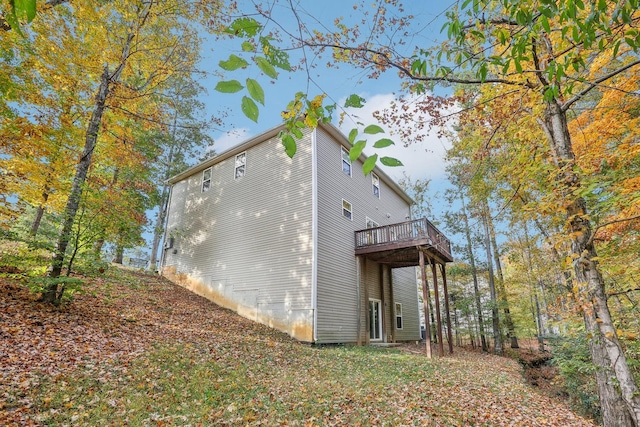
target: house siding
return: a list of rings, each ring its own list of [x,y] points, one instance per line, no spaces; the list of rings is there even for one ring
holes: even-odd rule
[[[318,236],[317,241],[317,343],[357,342],[358,318],[353,314],[358,312],[358,293],[361,297],[360,312],[363,316],[368,303],[364,299],[365,291],[362,286],[358,289],[358,276],[354,251],[354,231],[366,228],[366,217],[381,225],[405,221],[410,211],[408,202],[390,187],[380,173],[380,199],[373,194],[371,175],[365,176],[362,171],[362,162],[358,160],[352,163],[352,173],[350,177],[342,171],[341,154],[341,143],[321,127],[316,129],[317,161]],[[376,285],[369,285],[369,298],[383,299],[375,297],[376,288],[382,292],[380,285],[380,267],[375,263],[366,261],[366,277],[360,277],[361,282],[376,280]],[[352,204],[352,220],[345,218],[342,214],[342,199]],[[367,328],[365,317],[361,317],[361,338]],[[388,316],[388,307],[385,307],[385,316]]]
[[[421,339],[420,328],[420,318],[418,297],[417,294],[418,290],[416,278],[416,267],[407,267],[405,268],[395,268],[391,270],[393,287],[393,304],[398,303],[402,303],[403,319],[403,330],[395,330],[395,334],[396,341],[412,341]],[[392,321],[395,325],[395,318],[394,305],[391,305]]]
[[[302,341],[313,341],[312,265],[313,261],[311,135],[307,132],[303,140],[298,141],[298,151],[293,160],[287,157],[278,138],[274,136],[265,141],[249,146],[246,150],[246,176],[234,180],[235,153],[212,165],[211,187],[207,192],[201,192],[202,171],[198,170],[173,185],[167,224],[167,235],[174,238],[173,248],[165,250],[163,264],[165,273],[186,287],[249,318],[281,330]]]

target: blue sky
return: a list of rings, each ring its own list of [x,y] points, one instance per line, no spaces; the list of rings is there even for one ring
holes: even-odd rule
[[[223,43],[211,40],[204,45],[202,67],[211,74],[202,83],[209,92],[201,98],[207,106],[207,113],[214,116],[225,110],[227,115],[223,129],[212,135],[216,140],[214,147],[217,152],[221,152],[280,123],[280,113],[298,91],[308,92],[311,96],[326,93],[330,99],[342,105],[349,94],[356,93],[368,100],[364,109],[351,109],[350,114],[358,115],[357,119],[366,124],[375,123],[371,113],[388,105],[396,98],[394,94],[400,87],[400,80],[395,72],[389,72],[374,80],[369,80],[363,71],[346,65],[329,69],[324,65],[330,58],[326,57],[318,59],[306,57],[318,67],[310,69],[309,76],[305,72],[281,73],[273,85],[255,66],[246,70],[246,76],[230,75],[223,79],[251,77],[259,81],[265,90],[265,106],[261,108],[258,123],[248,120],[239,109],[241,94],[222,94],[212,89],[221,78],[214,73],[220,70],[217,64],[221,59],[225,59],[232,53],[240,54],[240,41]],[[405,148],[396,139],[396,146],[387,148],[379,154],[398,158],[406,166],[386,169],[387,173],[397,179],[405,172],[413,178],[428,178],[432,180],[432,188],[437,191],[444,186],[444,163],[442,158],[447,142],[439,139],[433,132],[423,143],[411,145]],[[354,11],[355,2],[330,0],[321,2],[313,1],[299,1],[297,11],[309,27],[323,25],[331,29],[335,18],[342,17],[346,24],[359,22],[362,17],[361,6]],[[448,6],[431,2],[411,2],[406,11],[414,16],[411,29],[420,33],[407,41],[407,52],[411,53],[415,46],[426,47],[440,37],[442,11]],[[288,2],[275,2],[272,8],[272,16],[288,30],[293,31],[298,27],[287,7]],[[239,4],[240,9],[248,12],[252,10],[251,2],[241,0]],[[355,125],[348,119],[341,127],[346,134]],[[292,64],[301,52],[292,52]],[[372,8],[372,2],[362,7]],[[310,84],[309,77],[314,80]]]

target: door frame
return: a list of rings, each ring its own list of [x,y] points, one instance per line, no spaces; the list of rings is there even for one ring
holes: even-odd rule
[[[375,342],[383,342],[383,310],[382,301],[378,299],[373,298],[369,298],[369,336],[369,340]],[[379,338],[372,338],[373,332],[372,326],[377,326]],[[374,325],[375,317],[373,307],[377,306],[378,311],[377,324],[378,325]]]

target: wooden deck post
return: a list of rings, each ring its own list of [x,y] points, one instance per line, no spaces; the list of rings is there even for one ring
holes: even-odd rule
[[[429,307],[428,300],[429,302],[428,283],[426,277],[424,254],[421,248],[418,246],[419,258],[419,264],[421,273],[423,296],[424,311],[425,315],[426,349],[426,353],[428,358],[432,357],[430,324],[429,321]]]
[[[367,278],[367,260],[366,256],[363,260],[363,282],[364,286],[365,320],[365,345],[369,345],[370,341],[369,324],[370,326],[369,309],[369,294]]]
[[[438,347],[438,353],[441,358],[444,354],[444,351],[442,333],[442,326],[440,308],[439,293],[437,279],[437,271],[436,266],[435,259],[431,258],[430,261],[431,265],[434,284],[434,288],[435,306],[437,327]]]
[[[450,315],[450,311],[448,290],[446,278],[446,269],[444,264],[439,264],[440,266],[443,283],[445,303],[446,317],[448,329],[448,333],[449,353],[453,355],[453,347],[452,328]]]
[[[390,311],[391,315],[390,320],[392,335],[392,341],[394,344],[397,340],[396,333],[397,333],[396,328],[395,305],[393,285],[392,272],[392,267],[386,266],[388,277],[389,290],[391,309]]]
[[[361,267],[362,269],[361,260],[361,256],[356,256],[356,265],[357,299],[357,345],[360,346],[362,345],[362,338],[361,334],[362,326],[362,295],[361,288],[362,284],[361,275]]]

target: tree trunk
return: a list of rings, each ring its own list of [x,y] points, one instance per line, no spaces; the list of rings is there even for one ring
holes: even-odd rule
[[[40,226],[44,213],[47,207],[45,206],[49,196],[48,191],[45,189],[42,194],[42,203],[38,206],[35,217],[30,230],[30,234],[34,237],[36,236]]]
[[[78,161],[76,167],[76,173],[73,182],[71,192],[68,198],[65,210],[62,227],[57,242],[49,276],[53,278],[59,277],[61,273],[67,247],[70,239],[72,227],[78,210],[83,186],[90,166],[93,153],[96,143],[101,119],[104,112],[106,100],[110,89],[110,79],[108,67],[105,67],[97,93],[94,108],[87,130],[83,152]],[[50,303],[54,302],[57,289],[57,285],[51,286],[43,293],[42,300]]]
[[[155,271],[157,259],[157,254],[161,238],[164,232],[164,225],[166,217],[168,205],[168,185],[164,184],[162,189],[161,198],[159,206],[158,213],[155,224],[149,266],[149,270]]]
[[[483,220],[485,232],[485,243],[489,281],[490,296],[491,300],[492,322],[492,326],[494,337],[494,353],[498,354],[502,354],[503,350],[502,336],[500,326],[498,302],[497,298],[493,268],[488,222],[487,218],[490,214],[486,200],[484,201]]]
[[[572,251],[576,281],[576,299],[583,308],[586,329],[597,347],[600,342],[606,356],[602,360],[609,365],[603,371],[610,375],[596,375],[603,414],[603,420],[606,427],[613,426],[640,425],[640,392],[628,364],[623,350],[618,339],[608,306],[602,275],[598,267],[596,250],[593,244],[593,232],[590,224],[585,199],[579,196],[580,178],[573,170],[574,156],[567,124],[566,112],[556,100],[547,102],[545,110],[544,129],[554,152],[559,172],[558,176],[562,188],[568,231],[572,240]],[[619,388],[609,386],[604,382],[611,380],[617,382]],[[625,403],[628,416],[618,413]],[[625,420],[632,420],[633,424],[619,424]],[[586,321],[592,318],[596,321]]]
[[[484,328],[484,322],[482,312],[482,306],[480,297],[476,266],[472,248],[472,243],[470,229],[464,201],[464,199],[461,194],[460,197],[462,204],[462,214],[464,221],[467,244],[467,249],[470,265],[472,272],[474,287],[474,292],[476,304],[479,331],[481,340],[482,350],[487,353],[488,349]]]
[[[124,246],[120,245],[116,245],[115,255],[112,261],[113,263],[122,265],[123,264]]]
[[[502,306],[505,317],[505,324],[507,328],[507,336],[510,340],[510,348],[519,348],[518,341],[515,330],[515,326],[510,312],[510,308],[504,283],[504,278],[501,265],[500,257],[497,244],[495,229],[490,215],[487,219],[488,221],[489,231],[491,243],[493,250],[493,256],[496,268],[496,273],[497,277],[496,286],[499,299]]]
[[[76,165],[76,172],[65,209],[62,225],[55,249],[50,270],[49,277],[56,278],[60,276],[64,262],[65,256],[71,233],[72,228],[79,205],[81,195],[96,144],[102,118],[105,108],[106,101],[112,84],[118,81],[129,56],[130,46],[135,35],[132,31],[127,38],[123,50],[120,63],[114,72],[110,75],[108,65],[105,65],[95,99],[94,108],[86,132],[84,149]],[[58,284],[50,284],[44,291],[41,298],[42,302],[57,303],[62,296],[58,291]]]

